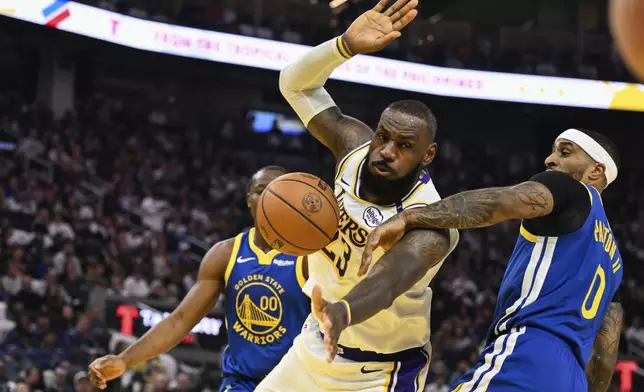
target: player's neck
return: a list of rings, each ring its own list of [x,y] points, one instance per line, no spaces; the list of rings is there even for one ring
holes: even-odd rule
[[[256,230],[255,228],[254,233],[252,240],[255,245],[256,246],[265,253],[267,253],[272,250],[272,249],[267,242],[266,242],[257,229]]]

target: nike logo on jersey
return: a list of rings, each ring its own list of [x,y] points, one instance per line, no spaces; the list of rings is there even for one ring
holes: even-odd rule
[[[373,369],[367,370],[365,366],[364,365],[361,369],[361,373],[363,374],[367,374],[381,371],[383,369]]]
[[[241,256],[237,258],[237,263],[243,263],[247,262],[251,260],[252,260],[256,259],[252,257],[246,258],[242,258]]]

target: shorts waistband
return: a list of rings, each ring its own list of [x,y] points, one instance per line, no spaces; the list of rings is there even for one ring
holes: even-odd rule
[[[354,348],[338,345],[338,356],[356,362],[398,362],[407,361],[413,358],[417,358],[419,356],[426,357],[428,353],[422,354],[425,350],[421,347],[412,348],[398,352],[386,354],[362,350],[358,348]],[[319,333],[322,339],[324,338],[324,334],[320,331]]]

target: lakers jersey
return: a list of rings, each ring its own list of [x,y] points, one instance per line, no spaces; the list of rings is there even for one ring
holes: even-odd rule
[[[585,367],[603,318],[622,279],[622,262],[615,238],[609,224],[598,191],[586,185],[591,201],[590,213],[582,227],[573,233],[558,237],[535,236],[521,226],[520,235],[506,270],[499,292],[493,323],[489,332],[489,342],[513,329],[531,327],[554,334],[570,345],[580,365]]]
[[[428,173],[424,173],[406,196],[395,204],[386,206],[376,205],[360,199],[359,194],[361,170],[369,170],[366,166],[369,142],[353,151],[339,163],[334,185],[335,194],[339,204],[340,214],[338,230],[332,242],[324,249],[309,257],[309,279],[304,289],[309,295],[315,284],[321,285],[326,301],[337,301],[344,297],[362,278],[357,276],[364,247],[369,233],[382,222],[405,209],[425,206],[440,199]],[[423,347],[429,340],[430,327],[429,321],[432,293],[428,285],[442,265],[442,261],[435,266],[407,292],[395,300],[391,307],[380,312],[371,318],[359,324],[350,326],[341,334],[339,342],[341,346],[382,353],[393,353],[412,348]],[[452,229],[450,253],[458,242],[458,232]],[[405,333],[400,332],[404,326]]]
[[[305,281],[303,270],[303,258],[283,254],[273,250],[266,254],[253,243],[255,231],[254,227],[248,232],[239,234],[235,239],[234,246],[225,275],[225,305],[228,340],[228,346],[224,354],[222,368],[224,376],[232,376],[259,382],[274,368],[291,346],[294,338],[300,333],[304,321],[310,312],[310,299],[301,291]]]

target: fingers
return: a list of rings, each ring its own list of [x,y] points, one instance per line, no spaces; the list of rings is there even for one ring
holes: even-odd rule
[[[363,251],[363,253],[360,267],[359,268],[358,276],[362,276],[365,275],[371,263],[373,251],[377,248],[380,238],[380,230],[376,229],[371,233],[369,237],[366,245]]]
[[[105,389],[106,387],[106,381],[105,379],[99,371],[92,365],[93,366],[90,366],[88,374],[89,378],[93,385],[100,389]]]
[[[383,15],[387,16],[391,16],[402,8],[409,0],[397,0],[395,3],[384,12],[383,11]]]
[[[411,0],[401,9],[396,12],[390,16],[391,23],[394,30],[398,31],[402,29],[406,26],[417,16],[418,12],[416,8],[418,4],[418,0]]]
[[[311,298],[313,306],[314,315],[318,320],[322,320],[322,313],[326,305],[326,301],[322,297],[322,293],[321,289],[319,285],[315,285],[313,288]]]
[[[380,0],[373,9],[374,11],[379,12],[379,13],[383,11],[386,5],[389,1],[390,0]]]
[[[337,347],[338,337],[333,328],[333,324],[329,318],[325,316],[325,319],[323,323],[325,331],[324,336],[324,342],[328,353],[327,360],[328,363],[332,363],[337,353],[338,348]]]

